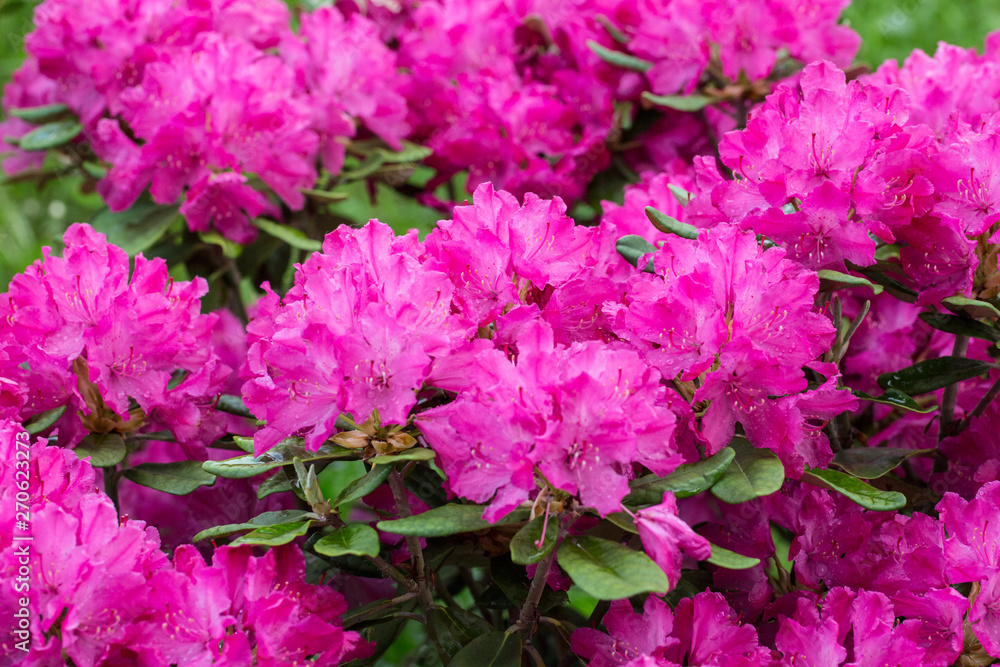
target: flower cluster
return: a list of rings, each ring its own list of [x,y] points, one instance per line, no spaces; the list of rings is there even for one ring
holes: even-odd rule
[[[336,664],[371,652],[355,633],[343,631],[339,621],[345,609],[344,597],[330,588],[305,585],[303,556],[296,548],[277,549],[255,558],[248,547],[222,547],[216,551],[209,566],[192,546],[180,546],[169,560],[161,550],[157,531],[140,521],[120,520],[109,498],[95,488],[94,469],[67,449],[49,446],[43,438],[29,448],[16,445],[30,440],[16,420],[0,421],[0,453],[13,462],[17,451],[27,451],[26,466],[4,465],[0,470],[0,502],[5,526],[0,535],[0,607],[12,617],[21,606],[17,597],[29,596],[31,653],[18,650],[11,624],[0,638],[0,650],[9,664],[56,665],[67,659],[82,667],[122,664],[249,665]],[[14,543],[14,523],[17,471],[24,469],[30,479],[32,500],[20,512],[31,517],[32,540]],[[29,587],[14,587],[24,553],[28,553]]]

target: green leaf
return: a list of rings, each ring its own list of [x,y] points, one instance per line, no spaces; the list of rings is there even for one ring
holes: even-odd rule
[[[693,240],[698,238],[699,230],[692,225],[681,222],[670,216],[664,214],[651,206],[645,207],[645,213],[656,229],[664,233],[673,234],[689,240]]]
[[[302,189],[301,192],[307,197],[321,203],[333,203],[343,201],[349,198],[349,194],[343,192],[331,191],[325,191],[310,189]]]
[[[588,40],[586,44],[590,50],[600,57],[604,61],[614,66],[633,71],[640,72],[648,71],[654,64],[649,62],[625,53],[607,48],[592,40]]]
[[[329,557],[336,557],[350,554],[373,557],[379,555],[380,545],[377,532],[369,526],[365,525],[352,524],[343,527],[323,537],[312,546],[316,552]]]
[[[7,112],[9,116],[19,118],[31,124],[40,124],[52,121],[69,112],[69,106],[60,103],[38,106],[17,108],[11,109]]]
[[[987,340],[995,343],[1000,341],[1000,330],[994,327],[973,319],[949,314],[930,312],[919,313],[919,318],[933,328],[949,333]]]
[[[668,188],[675,198],[683,208],[689,205],[692,198],[691,193],[684,189],[673,184],[668,184]]]
[[[291,247],[310,252],[322,251],[322,242],[308,238],[301,230],[263,218],[256,218],[251,222],[260,230],[282,241]]]
[[[901,493],[894,491],[890,492],[877,489],[855,477],[833,470],[808,469],[803,475],[802,480],[840,493],[864,508],[877,511],[888,511],[902,509],[906,504],[906,497]]]
[[[883,270],[873,267],[861,267],[851,264],[849,268],[854,271],[861,273],[877,284],[881,285],[894,297],[908,303],[912,303],[916,301],[918,295],[916,291],[891,277]]]
[[[146,251],[159,241],[175,221],[179,219],[179,208],[175,205],[163,206],[147,201],[140,201],[122,212],[111,212],[109,208],[104,208],[91,218],[90,223],[95,230],[106,235],[109,242],[119,246],[130,256]]]
[[[397,151],[379,147],[376,151],[384,157],[384,162],[394,164],[403,163],[420,162],[433,154],[433,149],[405,140],[402,142],[403,148]]]
[[[963,314],[973,318],[985,318],[996,319],[1000,318],[1000,310],[990,303],[958,296],[955,296],[942,299],[942,304],[954,313],[959,314]]]
[[[832,463],[854,477],[865,479],[874,479],[882,476],[898,467],[908,458],[928,455],[937,450],[930,449],[907,449],[901,448],[867,447],[863,446],[840,450],[834,457]]]
[[[125,470],[124,477],[140,485],[175,495],[186,495],[203,486],[212,486],[217,478],[203,469],[201,461],[180,461],[167,463],[143,463]]]
[[[262,513],[247,522],[215,526],[202,531],[195,535],[192,542],[226,536],[237,533],[256,529],[260,527],[285,523],[306,515],[308,512],[301,510],[282,510]]]
[[[234,259],[238,258],[242,251],[242,246],[216,232],[200,232],[199,237],[202,242],[212,245],[216,245],[220,247],[225,257],[229,259]]]
[[[558,521],[554,517],[549,517],[549,525],[545,526],[545,515],[535,518],[519,530],[512,539],[510,545],[512,559],[514,563],[525,565],[535,564],[543,560],[552,550],[556,545],[559,529]],[[544,539],[540,548],[535,545],[542,538],[543,530],[545,531]]]
[[[73,451],[81,459],[90,456],[90,464],[95,467],[114,467],[123,460],[126,454],[127,450],[123,437],[117,433],[108,433],[106,434],[91,434],[83,438]]]
[[[743,438],[736,437],[730,445],[736,453],[733,461],[715,484],[711,488],[712,493],[722,501],[731,504],[736,504],[748,501],[754,498],[769,495],[779,490],[784,482],[785,476],[783,465],[776,455],[769,450],[756,448]]]
[[[56,408],[51,409],[34,416],[24,427],[28,434],[34,435],[46,430],[54,425],[62,416],[66,412],[67,406],[63,405]]]
[[[259,500],[275,493],[292,492],[293,490],[291,480],[282,472],[278,472],[265,480],[257,489],[257,496]]]
[[[256,419],[254,415],[246,406],[242,398],[234,395],[223,394],[218,397],[215,407],[216,409],[223,412],[252,419]],[[249,438],[243,438],[243,440],[249,440],[251,444],[251,448],[245,451],[253,452],[252,442],[253,438]]]
[[[911,397],[905,393],[896,389],[887,389],[883,395],[876,397],[870,395],[864,392],[852,389],[852,393],[857,397],[862,400],[873,402],[900,408],[905,410],[922,414],[926,414],[935,410],[936,406],[932,405],[928,407],[923,408]]]
[[[761,562],[759,558],[747,557],[736,553],[711,543],[711,554],[707,561],[712,564],[722,568],[734,570],[742,570],[754,567]]]
[[[254,441],[253,437],[233,436],[234,443],[242,450],[252,455],[254,451]]]
[[[685,112],[694,112],[699,111],[712,104],[714,100],[708,96],[695,94],[691,95],[656,95],[648,91],[644,91],[641,96],[643,101],[652,106],[664,107]]]
[[[367,177],[378,171],[386,161],[385,155],[381,153],[376,152],[370,154],[358,167],[350,170],[341,171],[341,179],[345,181],[359,180]]]
[[[896,389],[912,396],[930,392],[985,373],[990,369],[988,362],[962,357],[947,356],[923,361],[903,369],[880,375],[877,380],[878,385],[885,390]]]
[[[232,542],[233,545],[246,544],[264,546],[279,546],[288,543],[301,536],[306,534],[312,522],[311,520],[305,520],[260,527]]]
[[[497,525],[502,525],[525,520],[528,510],[516,510],[494,525],[482,519],[484,506],[472,505],[448,504],[417,515],[395,520],[379,521],[377,527],[381,530],[395,534],[425,537],[438,537],[484,529]]]
[[[830,270],[821,270],[817,272],[820,279],[820,291],[831,291],[841,289],[857,287],[865,287],[869,289],[876,295],[884,291],[884,286],[873,283],[865,278],[841,272]]]
[[[217,476],[232,479],[241,479],[255,476],[281,466],[292,465],[296,456],[304,463],[319,461],[342,459],[355,459],[358,455],[357,451],[326,443],[315,452],[305,451],[302,438],[289,438],[257,457],[247,455],[219,461],[207,461],[202,464],[205,470]]]
[[[616,250],[624,259],[634,266],[638,267],[638,264],[645,255],[656,251],[656,247],[640,236],[636,235],[629,235],[619,238],[616,244]],[[653,271],[653,263],[651,259],[643,270],[652,273]]]
[[[665,593],[670,587],[664,571],[644,553],[630,549],[618,543],[592,536],[568,537],[560,546],[557,552],[559,565],[573,581],[577,585],[587,593],[601,600],[616,600],[647,592]]]
[[[400,461],[426,461],[435,458],[436,454],[433,450],[425,447],[414,447],[398,453],[390,455],[378,456],[369,459],[368,462],[374,465],[384,465],[393,464]]]
[[[630,482],[631,492],[623,502],[632,505],[649,505],[662,503],[664,492],[671,491],[680,499],[698,494],[714,485],[728,468],[735,457],[735,450],[730,447],[726,447],[707,459],[679,466],[674,472],[662,478],[652,475],[648,475]]]
[[[475,638],[452,657],[449,667],[520,667],[521,663],[522,642],[520,636],[515,633],[507,633],[500,631],[493,631]]]
[[[373,466],[371,470],[365,475],[347,485],[336,498],[333,504],[336,507],[346,503],[350,503],[358,500],[367,495],[375,490],[385,482],[392,470],[391,466]]]
[[[77,120],[63,120],[44,124],[21,137],[19,147],[26,151],[41,151],[65,145],[77,137],[84,128]]]
[[[621,529],[634,534],[638,534],[638,529],[632,516],[625,512],[610,512],[604,519],[608,521]]]

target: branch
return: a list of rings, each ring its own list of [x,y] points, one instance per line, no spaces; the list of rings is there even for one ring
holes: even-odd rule
[[[426,613],[434,604],[432,595],[427,584],[427,575],[424,557],[418,536],[406,536],[406,541],[413,563],[411,575],[416,583],[421,604]],[[388,479],[399,514],[401,518],[412,516],[412,510],[409,504],[402,476],[394,469],[390,474]]]
[[[946,437],[952,434],[952,426],[954,419],[954,409],[956,401],[958,388],[958,382],[947,387],[944,391],[940,408],[940,419],[938,440],[939,444]],[[956,335],[955,341],[952,354],[953,357],[964,357],[969,344],[969,340],[968,336],[962,335]]]
[[[521,608],[517,622],[507,632],[518,632],[526,641],[533,634],[538,622],[538,605],[546,586],[550,571],[556,555],[556,551],[554,548],[551,553],[539,563],[535,572],[526,598]]]

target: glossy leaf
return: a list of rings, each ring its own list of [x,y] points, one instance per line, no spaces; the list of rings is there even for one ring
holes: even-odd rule
[[[929,312],[919,313],[920,319],[935,329],[949,333],[983,339],[996,343],[1000,340],[1000,330],[994,327],[970,318],[941,313]]]
[[[106,434],[91,434],[83,438],[73,451],[81,460],[89,455],[91,465],[95,467],[114,467],[123,460],[127,452],[127,448],[122,436],[117,433],[108,433]]]
[[[820,291],[831,291],[841,289],[857,287],[865,287],[869,289],[876,295],[884,291],[884,287],[862,277],[831,270],[821,270],[817,272],[820,279]]]
[[[175,495],[186,495],[203,486],[212,486],[217,478],[203,469],[201,461],[180,461],[167,463],[143,463],[125,470],[123,476],[133,482],[154,489]]]
[[[784,482],[785,476],[783,465],[776,455],[771,450],[754,448],[747,440],[738,437],[730,444],[735,454],[732,462],[726,469],[719,479],[711,488],[712,493],[722,501],[731,504],[736,504],[748,501],[758,497],[769,495],[779,490]]]
[[[664,571],[644,553],[630,549],[615,542],[587,535],[567,538],[560,546],[557,552],[559,566],[583,591],[596,598],[604,600],[616,600],[644,593],[665,593],[670,587]]]
[[[649,70],[654,64],[649,62],[625,53],[607,48],[592,40],[588,40],[586,44],[588,48],[604,61],[617,67],[641,73]]]
[[[291,481],[285,474],[279,471],[261,483],[257,490],[257,498],[261,500],[266,497],[275,493],[293,492],[293,487]]]
[[[673,234],[689,240],[693,240],[698,238],[699,230],[692,225],[678,221],[674,218],[663,213],[651,206],[646,206],[645,211],[647,217],[652,223],[656,229],[664,233]]]
[[[808,469],[803,475],[802,480],[842,494],[859,505],[869,510],[882,511],[898,510],[906,506],[906,498],[902,493],[879,490],[857,478],[841,472],[829,470]]]
[[[678,499],[695,495],[708,489],[720,479],[735,457],[735,449],[727,447],[707,459],[679,466],[674,472],[662,478],[652,475],[648,475],[630,482],[631,492],[623,502],[632,505],[650,505],[662,502],[664,492],[672,491]]]
[[[882,476],[898,467],[908,458],[928,455],[936,451],[932,449],[915,449],[872,447],[855,447],[839,451],[833,458],[832,464],[853,476],[864,479],[874,479]]]
[[[180,220],[179,209],[176,205],[158,205],[148,201],[140,201],[124,211],[114,213],[105,207],[90,219],[90,224],[95,230],[106,235],[109,242],[121,247],[130,257],[151,248],[161,239],[174,222]]]
[[[308,238],[301,230],[269,220],[265,218],[257,218],[252,221],[255,226],[262,231],[282,241],[291,247],[310,252],[322,251],[322,242]]]
[[[352,524],[343,527],[323,537],[312,545],[317,553],[331,557],[336,557],[350,554],[373,557],[379,555],[380,545],[377,532],[369,526],[365,525]]]
[[[936,406],[921,407],[914,399],[907,394],[896,389],[888,389],[880,396],[875,397],[863,392],[856,390],[852,392],[855,396],[862,400],[873,402],[900,408],[909,411],[924,414],[934,411]]]
[[[736,570],[742,570],[754,567],[761,562],[759,558],[748,557],[723,548],[711,543],[711,555],[706,561],[721,568]]]
[[[616,244],[616,250],[624,259],[634,266],[638,267],[638,264],[644,256],[656,251],[656,247],[647,241],[643,237],[636,235],[628,235],[620,238]],[[651,258],[643,270],[652,273],[653,271],[653,263]]]
[[[694,112],[699,111],[712,104],[714,100],[710,97],[703,95],[694,94],[690,95],[656,95],[646,91],[642,93],[642,100],[647,104],[652,106],[663,107],[685,112]]]
[[[304,516],[309,513],[302,510],[282,510],[262,513],[247,522],[215,526],[202,531],[195,535],[192,542],[226,536],[241,532],[254,530],[260,527],[286,523]]]
[[[414,516],[393,520],[379,521],[377,527],[381,530],[395,534],[425,537],[438,537],[484,529],[496,525],[507,524],[527,519],[528,510],[516,510],[494,525],[481,518],[485,507],[477,505],[448,504]]]
[[[430,460],[436,457],[436,453],[431,449],[424,447],[414,447],[394,454],[374,457],[367,461],[374,465],[387,465],[402,461],[425,461]]]
[[[983,361],[961,357],[949,356],[926,360],[900,370],[880,375],[877,380],[878,385],[885,390],[896,389],[912,396],[930,392],[985,373],[989,370],[989,364]]]
[[[246,406],[242,398],[238,396],[226,394],[221,394],[217,401],[215,407],[219,411],[252,419],[256,419],[254,415]],[[245,451],[253,452],[252,441],[252,437],[242,439],[250,442],[250,448]]]
[[[392,470],[391,466],[375,466],[365,475],[353,481],[344,488],[333,503],[334,507],[347,503],[356,501],[376,490],[388,477]]]
[[[312,522],[309,520],[305,520],[260,527],[232,542],[233,545],[244,544],[263,546],[279,546],[288,543],[301,536],[306,534]]]
[[[62,120],[44,124],[21,137],[18,146],[25,151],[40,151],[63,146],[77,137],[83,129],[83,125],[75,120]]]
[[[494,631],[475,638],[461,650],[452,657],[449,667],[520,667],[521,663],[522,642],[520,636],[515,633],[507,633],[500,631]]]
[[[525,565],[535,564],[543,560],[552,551],[556,544],[559,530],[558,522],[555,517],[549,517],[548,526],[545,525],[545,515],[535,518],[519,530],[512,539],[510,545],[512,559],[514,563]],[[541,546],[535,546],[542,539]],[[544,529],[544,540],[542,540],[543,531]]]
[[[954,313],[959,314],[963,314],[973,318],[985,318],[996,319],[1000,318],[1000,311],[993,304],[983,301],[957,296],[942,299],[942,304]]]
[[[34,435],[42,432],[53,426],[63,415],[66,411],[67,407],[65,404],[56,408],[51,409],[34,416],[29,422],[24,425],[25,431],[29,434]]]
[[[255,476],[281,466],[292,465],[296,456],[304,463],[328,460],[347,459],[355,459],[358,455],[356,451],[329,444],[324,445],[315,452],[309,452],[304,449],[302,438],[290,438],[257,457],[247,455],[219,461],[207,461],[203,463],[203,468],[214,475],[232,479],[241,479]]]

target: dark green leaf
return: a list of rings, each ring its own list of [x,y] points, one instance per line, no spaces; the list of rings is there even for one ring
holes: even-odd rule
[[[331,557],[337,557],[349,554],[373,557],[379,555],[380,545],[377,532],[369,526],[365,525],[352,524],[343,527],[331,533],[324,536],[313,545],[314,550],[318,553]]]
[[[608,521],[621,529],[634,534],[638,534],[638,528],[636,527],[634,519],[627,512],[613,512],[608,514],[604,519]]]
[[[77,120],[63,120],[44,124],[21,137],[19,147],[26,151],[37,151],[46,150],[64,145],[76,138],[84,128]]]
[[[893,491],[889,492],[877,489],[855,477],[833,470],[808,469],[802,477],[802,481],[808,482],[840,493],[864,508],[877,511],[888,511],[902,509],[906,504],[906,497],[901,493]]]
[[[388,477],[392,470],[391,466],[374,466],[367,474],[360,478],[355,480],[346,486],[333,503],[335,507],[358,500],[377,489]]]
[[[91,465],[95,467],[114,467],[123,460],[126,454],[127,450],[123,437],[117,433],[108,433],[106,434],[91,434],[83,438],[73,451],[81,460],[89,455]]]
[[[95,230],[108,236],[108,241],[122,248],[130,256],[146,251],[159,241],[174,222],[180,219],[178,207],[174,205],[162,206],[146,201],[140,201],[128,209],[116,213],[104,208],[91,218],[90,223]]]
[[[936,451],[932,449],[914,449],[871,447],[855,447],[839,451],[835,456],[832,463],[854,477],[865,479],[874,479],[882,476],[898,467],[908,458],[928,455]]]
[[[884,286],[873,283],[862,277],[831,270],[821,270],[817,272],[820,279],[820,291],[830,291],[847,288],[860,287],[865,287],[869,289],[876,295],[884,291]]]
[[[568,537],[560,546],[557,553],[559,565],[583,591],[596,598],[606,600],[616,600],[647,592],[665,593],[670,587],[664,571],[644,553],[630,549],[618,543],[591,536]]]
[[[494,631],[480,636],[473,640],[453,656],[448,667],[520,667],[522,646],[520,636],[515,633],[507,633],[499,631]]]
[[[257,228],[289,245],[294,248],[310,252],[322,251],[322,242],[308,238],[301,230],[263,218],[255,218],[252,222]]]
[[[908,303],[912,303],[916,301],[917,297],[917,292],[888,275],[885,271],[872,267],[859,267],[852,264],[850,269],[866,276],[873,282],[882,286],[894,297]]]
[[[215,408],[220,411],[238,416],[255,419],[254,415],[246,406],[242,398],[234,395],[222,394],[217,400]],[[253,452],[252,443],[252,437],[243,439],[251,441],[251,448],[245,451]]]
[[[712,104],[714,100],[707,96],[695,94],[689,95],[656,95],[646,91],[642,93],[642,100],[651,106],[664,107],[685,112],[694,112],[699,111]]]
[[[275,493],[293,492],[292,482],[283,472],[279,471],[261,483],[257,490],[257,496],[259,500]]]
[[[656,247],[647,241],[643,237],[636,235],[627,235],[619,239],[616,244],[616,250],[624,259],[634,266],[638,267],[639,261],[648,254],[656,251]],[[643,270],[652,273],[653,271],[653,263],[651,258]]]
[[[586,43],[589,48],[604,61],[614,66],[633,71],[640,72],[644,72],[650,69],[654,64],[628,54],[605,47],[592,40],[588,40]]]
[[[754,567],[761,562],[759,558],[747,557],[736,553],[713,544],[711,546],[711,555],[708,559],[707,562],[722,568],[734,570],[742,570]]]
[[[237,533],[256,529],[260,527],[285,523],[306,515],[306,510],[281,510],[262,513],[247,522],[215,526],[202,531],[195,535],[192,542],[226,536]]]
[[[428,615],[428,626],[435,639],[438,646],[449,656],[455,655],[476,638],[491,631],[492,627],[485,620],[458,607],[450,607],[446,609],[440,608],[433,608]]]
[[[783,465],[776,455],[769,450],[756,448],[743,438],[736,437],[730,445],[735,451],[734,459],[719,479],[711,488],[712,494],[724,502],[734,504],[745,502],[757,497],[769,495],[779,490],[784,482],[785,476]]]
[[[543,560],[552,550],[556,545],[559,529],[558,522],[550,516],[547,527],[545,523],[545,515],[535,518],[519,530],[512,539],[510,545],[512,562],[524,565],[534,564]],[[542,539],[543,529],[545,534],[540,547],[535,545]]]
[[[924,414],[931,412],[937,408],[933,405],[923,408],[911,397],[905,393],[896,389],[888,389],[882,396],[875,397],[863,392],[855,390],[851,392],[860,399],[873,402],[900,408],[909,411]]]
[[[143,463],[125,470],[123,476],[131,481],[144,486],[175,495],[187,495],[202,486],[212,486],[217,478],[203,469],[201,461],[180,461],[167,463]]]
[[[948,356],[923,361],[898,371],[882,374],[877,379],[878,385],[885,390],[896,389],[912,396],[930,392],[953,384],[963,380],[982,375],[988,371],[990,366],[987,362],[969,358]]]
[[[516,510],[495,524],[491,524],[481,518],[485,507],[477,505],[448,504],[411,517],[378,522],[377,527],[381,530],[395,534],[425,537],[438,537],[488,528],[493,525],[502,525],[525,520],[528,510]]]
[[[735,451],[729,446],[710,457],[700,461],[680,466],[673,472],[662,479],[652,474],[633,480],[630,484],[632,492],[625,498],[624,503],[634,505],[648,505],[662,503],[664,492],[672,491],[678,499],[695,495],[709,488],[718,481],[735,458]]]
[[[681,222],[670,216],[664,214],[651,206],[645,207],[645,213],[656,229],[664,233],[674,234],[686,239],[693,240],[698,238],[699,230],[692,225]]]
[[[63,405],[41,413],[33,417],[24,427],[27,433],[34,435],[42,432],[53,426],[62,416],[66,412],[67,406]]]
[[[249,478],[280,466],[291,465],[297,456],[303,464],[320,461],[343,459],[355,459],[358,455],[357,451],[326,443],[315,452],[305,451],[302,438],[290,438],[257,457],[249,455],[218,461],[207,461],[203,463],[204,469],[217,476],[233,479]]]
[[[994,327],[973,319],[954,315],[930,312],[919,313],[919,318],[933,328],[949,333],[983,339],[996,343],[1000,340],[1000,330]]]
[[[368,462],[374,465],[387,465],[402,461],[424,461],[434,459],[437,454],[432,450],[425,447],[414,447],[398,453],[390,455],[378,456],[369,459]]]
[[[954,313],[959,314],[963,314],[973,318],[985,318],[996,319],[1000,318],[1000,310],[990,303],[983,301],[957,296],[942,299],[942,304]]]
[[[233,545],[246,544],[264,546],[279,546],[290,542],[306,533],[312,522],[309,520],[305,520],[260,527],[232,542]]]
[[[60,103],[38,106],[9,109],[8,114],[12,117],[19,118],[29,123],[36,124],[46,123],[52,121],[69,112],[69,106]]]
[[[430,507],[439,507],[448,503],[448,498],[444,488],[442,475],[430,466],[418,466],[412,468],[406,476],[404,481],[407,488],[415,494]]]

